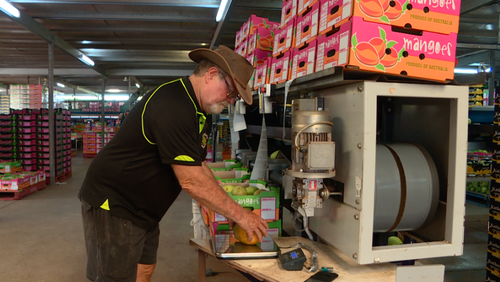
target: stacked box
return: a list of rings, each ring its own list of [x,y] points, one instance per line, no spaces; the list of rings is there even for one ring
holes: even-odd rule
[[[271,69],[270,66],[273,59],[271,58],[267,58],[262,65],[258,66],[256,66],[254,84],[254,90],[257,90],[260,86],[264,86],[265,84],[269,84],[270,78],[270,73]]]
[[[10,96],[6,93],[1,93],[0,96],[0,114],[9,114],[10,112]]]
[[[43,89],[41,85],[31,85],[28,84],[24,85],[10,85],[10,108],[15,109],[38,109],[42,108]]]
[[[294,47],[301,48],[306,44],[316,39],[318,32],[319,6],[320,2],[316,2],[313,6],[304,13],[297,18],[296,29],[296,38]]]
[[[289,80],[304,76],[315,72],[315,65],[316,57],[317,43],[314,39],[313,41],[305,45],[301,48],[294,48],[292,51],[292,60],[291,69],[289,73]]]
[[[283,2],[282,6],[281,17],[280,28],[284,27],[296,16],[297,12],[297,0],[288,0]]]
[[[445,34],[458,33],[459,19],[461,0],[436,2],[416,1],[396,0],[392,1],[386,0],[362,0],[358,1],[344,0],[321,0],[321,16],[319,33],[323,34],[337,28],[341,25],[348,21],[350,17],[355,16],[364,18],[364,20],[379,24],[386,24],[397,27],[426,31]]]
[[[287,52],[283,55],[272,59],[269,83],[274,84],[285,82],[288,78],[288,72],[290,65],[291,56],[290,52],[291,51]]]
[[[253,54],[255,50],[259,50],[264,51],[271,53],[273,49],[274,43],[274,35],[275,31],[279,29],[279,23],[271,22],[267,22],[267,24],[263,26],[259,26],[254,30],[253,34],[250,34],[248,38],[247,54],[249,55]]]
[[[489,234],[487,260],[487,275],[488,281],[500,281],[500,140],[497,136],[500,134],[500,126],[498,123],[494,123],[494,131],[492,147],[493,151],[491,169],[492,170],[491,177],[492,177],[490,186],[489,217],[488,230]],[[500,98],[495,98],[494,108],[495,114],[500,113]],[[473,158],[481,158],[481,155],[476,154],[471,156]]]
[[[104,143],[105,146],[114,136],[116,132],[104,132],[104,137],[102,133],[101,132],[91,131],[87,131],[83,133],[83,151],[84,157],[92,158],[93,157],[102,149],[102,138],[104,138]],[[68,143],[69,147],[70,149],[70,143],[69,145]]]
[[[390,25],[377,24],[365,21],[359,17],[351,17],[348,22],[340,26],[337,31],[318,37],[318,47],[316,72],[334,66],[346,66],[362,70],[442,81],[453,79],[454,73],[456,44],[457,38],[455,34],[446,35],[421,31],[421,35],[410,34],[394,31]]]
[[[284,26],[279,29],[275,32],[275,37],[273,51],[273,57],[277,57],[282,55],[290,50],[294,45],[295,35],[295,31],[296,27],[295,26],[297,19],[296,15]]]
[[[24,171],[38,171],[37,152],[37,143],[36,139],[37,131],[37,114],[39,114],[41,110],[34,110],[25,109],[21,110],[13,111],[18,114],[20,136],[19,145],[20,157],[22,161],[22,166]]]
[[[308,12],[318,1],[319,0],[298,0],[297,7],[297,15],[302,15]]]
[[[15,161],[19,159],[19,136],[20,136],[18,124],[18,114],[2,114],[0,117],[0,160],[10,162]]]

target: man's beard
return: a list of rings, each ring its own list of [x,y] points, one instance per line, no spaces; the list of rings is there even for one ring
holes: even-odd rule
[[[225,102],[222,102],[215,104],[211,106],[210,107],[210,113],[213,114],[220,114],[227,106],[228,108],[229,103],[227,101],[223,101]]]

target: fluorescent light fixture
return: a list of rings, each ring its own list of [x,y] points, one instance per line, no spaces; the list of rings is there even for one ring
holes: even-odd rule
[[[17,18],[20,18],[20,14],[19,10],[12,5],[12,4],[5,0],[0,0],[0,9],[7,13],[8,14]]]
[[[465,69],[455,68],[454,73],[465,74],[476,74],[478,73],[477,69]]]
[[[492,24],[486,24],[485,28],[487,29],[485,30],[493,30],[494,28]]]
[[[137,99],[137,101],[140,101],[141,100],[143,96],[139,96]]]
[[[221,0],[221,2],[217,13],[216,20],[218,22],[222,19],[226,12],[226,8],[228,1],[229,0]]]
[[[484,71],[487,72],[491,72],[491,68],[488,68]]]
[[[105,101],[127,101],[129,98],[129,96],[127,95],[106,95],[105,97]]]
[[[135,84],[136,88],[140,88],[140,85],[137,83]]]
[[[90,44],[93,42],[85,40],[84,40],[80,43],[85,44]]]
[[[90,66],[94,66],[95,65],[94,61],[90,59],[90,58],[83,54],[80,54],[79,57],[80,60]]]
[[[121,91],[120,89],[108,89],[107,92],[113,93],[117,93]]]
[[[57,82],[56,85],[62,88],[65,88],[65,85],[61,83]]]

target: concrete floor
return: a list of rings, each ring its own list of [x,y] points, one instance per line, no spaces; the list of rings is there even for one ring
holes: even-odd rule
[[[82,159],[81,151],[73,160],[73,177],[61,185],[49,186],[45,189],[18,201],[0,201],[0,281],[13,282],[24,282],[28,281],[47,282],[61,281],[82,282],[88,281],[85,277],[85,269],[86,259],[80,211],[80,204],[76,196],[87,169],[92,159]],[[189,245],[189,238],[193,237],[193,228],[189,225],[192,217],[191,206],[191,198],[184,191],[179,197],[160,224],[161,235],[157,266],[152,278],[152,282],[169,281],[179,282],[190,281],[197,281],[197,251]],[[488,214],[487,208],[467,204],[467,213],[465,227],[465,239],[464,256],[458,257],[433,259],[419,261],[425,264],[446,264],[445,282],[463,282],[485,281],[486,277],[487,230]],[[207,267],[219,274],[207,278],[207,281],[232,282],[248,281],[244,276],[210,257],[207,262]]]

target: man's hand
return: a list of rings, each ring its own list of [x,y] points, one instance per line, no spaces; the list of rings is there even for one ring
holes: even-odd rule
[[[236,223],[248,234],[248,239],[250,242],[253,238],[253,234],[255,233],[259,239],[259,242],[262,242],[264,237],[267,237],[267,232],[268,224],[259,216],[252,212],[242,208],[244,210],[244,214],[243,219]],[[231,226],[231,221],[230,224]]]

